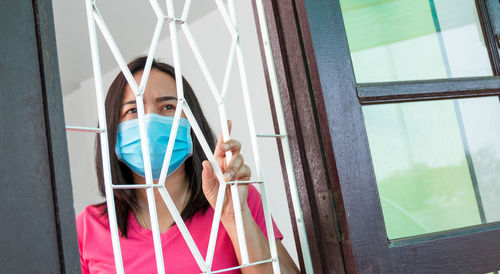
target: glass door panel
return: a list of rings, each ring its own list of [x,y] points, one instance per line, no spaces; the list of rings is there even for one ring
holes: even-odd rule
[[[362,107],[388,238],[393,239],[412,236],[492,222],[500,221],[500,205],[497,201],[500,196],[500,142],[500,104],[498,96],[468,99],[432,101],[377,105],[367,105]]]
[[[356,81],[359,83],[401,81],[486,76],[492,76],[491,66],[478,17],[474,0],[340,0]]]

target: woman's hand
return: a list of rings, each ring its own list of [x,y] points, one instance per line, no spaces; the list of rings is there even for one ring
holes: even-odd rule
[[[249,167],[244,162],[243,156],[240,154],[241,146],[240,142],[231,139],[223,143],[222,135],[220,135],[214,152],[216,160],[224,175],[226,181],[249,180],[251,176],[251,172]],[[202,186],[204,194],[211,206],[215,209],[219,186],[219,182],[209,161],[205,160],[202,164],[203,165],[202,178]],[[234,220],[234,213],[232,197],[230,187],[226,187],[225,197],[222,209],[222,214],[221,218]],[[243,184],[238,186],[238,190],[242,214],[251,214],[247,204],[248,184]],[[226,151],[230,151],[232,155],[230,162],[227,164]],[[231,129],[231,124],[228,120],[229,132]]]
[[[245,229],[246,242],[248,255],[250,262],[254,262],[267,259],[271,256],[268,243],[266,238],[253,218],[247,203],[248,188],[248,184],[240,184],[238,190],[243,222]],[[220,136],[214,152],[216,160],[224,175],[226,181],[250,180],[251,172],[248,166],[244,164],[243,158],[240,152],[242,144],[235,140],[230,140],[223,142],[222,136]],[[225,188],[225,198],[223,203],[221,220],[233,244],[239,264],[242,263],[234,217],[233,202],[230,187]],[[214,210],[215,209],[219,187],[219,182],[212,167],[208,161],[203,161],[202,186],[205,196]],[[280,260],[281,273],[299,273],[297,268],[294,262],[282,244],[280,240],[276,240],[277,248]],[[267,263],[248,267],[241,269],[242,273],[270,273],[273,271],[271,263]],[[230,162],[227,164],[226,151],[230,151],[232,155]],[[228,123],[229,129],[231,131],[231,123]]]

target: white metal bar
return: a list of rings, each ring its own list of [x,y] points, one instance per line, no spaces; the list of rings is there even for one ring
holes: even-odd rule
[[[232,68],[232,66],[234,62],[235,51],[236,47],[237,39],[233,39],[232,43],[231,44],[229,55],[226,66],[222,88],[221,95],[222,98],[225,99],[228,90],[229,80],[231,76]]]
[[[176,23],[177,22],[173,21],[169,23],[170,35],[172,48],[172,52],[174,64],[175,76],[176,86],[178,99],[184,99],[182,71],[181,69],[179,52],[178,41]],[[166,0],[167,8],[167,12],[168,16],[174,17],[174,7],[173,0]]]
[[[305,226],[303,219],[303,213],[300,204],[299,194],[298,192],[289,145],[288,137],[284,137],[282,140],[282,144],[283,154],[285,158],[285,163],[287,171],[288,182],[294,210],[301,249],[303,257],[305,270],[306,273],[313,273],[312,263],[310,255]],[[287,135],[283,110],[281,103],[281,99],[279,91],[279,86],[276,71],[274,64],[274,59],[271,47],[268,29],[267,21],[262,0],[255,0],[258,14],[259,22],[266,60],[276,112],[278,120],[279,130],[279,134]]]
[[[177,104],[176,110],[174,116],[174,121],[171,130],[165,155],[160,175],[159,181],[162,186],[164,186],[168,172],[168,168],[175,143],[175,138],[178,131],[178,127],[184,104],[184,96],[183,89],[182,74],[179,57],[179,53],[177,40],[177,36],[176,21],[170,21],[169,26],[174,63],[175,78],[176,84],[176,91],[178,99]],[[174,6],[172,0],[166,0],[167,9],[167,13],[169,17],[174,17]]]
[[[153,188],[147,188],[146,191],[151,227],[153,238],[155,253],[158,274],[165,274],[163,255],[161,240],[160,236],[156,205]],[[136,95],[136,104],[141,142],[141,146],[145,173],[146,184],[153,184],[152,170],[151,166],[149,146],[149,141],[147,136],[147,132],[145,127],[144,116],[144,106],[143,99],[142,95]]]
[[[216,3],[220,13],[233,39],[237,39],[238,35],[238,33],[235,26],[232,21],[229,17],[226,9],[223,2],[220,0],[215,0]]]
[[[195,118],[190,109],[188,104],[186,103],[184,111],[185,114],[190,123],[193,130],[197,138],[201,145],[203,150],[215,173],[219,181],[219,186],[216,205],[214,211],[214,216],[212,222],[211,232],[208,245],[206,259],[205,259],[208,269],[211,269],[213,258],[220,220],[223,202],[225,193],[226,185],[222,172],[206,140],[203,135],[203,133],[199,127]]]
[[[162,19],[164,16],[164,14],[162,10],[157,1],[158,0],[151,0],[149,1],[158,19]]]
[[[215,246],[218,234],[218,231],[220,223],[222,208],[224,202],[227,184],[223,181],[219,180],[219,186],[216,204],[214,211],[214,216],[212,220],[211,232],[210,233],[209,243],[207,249],[207,253],[205,261],[211,271],[211,269],[215,250]]]
[[[171,157],[175,143],[176,136],[178,132],[178,128],[184,103],[184,99],[179,99],[177,103],[176,109],[175,111],[173,124],[171,130],[163,163],[159,179],[159,184],[163,186],[165,185],[166,180],[168,172],[169,162],[170,164]]]
[[[157,188],[162,186],[158,184],[135,184],[131,185],[127,184],[123,185],[114,185],[114,184],[112,185],[113,189],[134,189],[151,188]]]
[[[181,18],[185,23],[187,20],[187,19],[190,9],[192,1],[193,0],[186,0],[185,3],[181,17]]]
[[[281,134],[257,134],[256,137],[260,137],[265,138],[269,137],[270,138],[282,138],[287,137],[287,135]]]
[[[187,102],[185,102],[184,109],[184,113],[186,117],[190,123],[191,127],[201,146],[207,158],[214,170],[214,172],[219,181],[220,182],[225,183],[224,177],[222,172],[207,142],[204,137],[203,133],[200,128]]]
[[[261,159],[256,136],[255,122],[251,105],[251,100],[249,90],[243,53],[240,44],[240,40],[238,39],[236,47],[236,51],[239,68],[243,97],[250,134],[257,176],[263,179],[263,172],[261,164]],[[264,185],[260,185],[261,197],[266,226],[267,236],[271,257],[276,260],[273,261],[273,270],[275,274],[280,273],[280,267],[274,233],[274,229],[271,216],[267,193],[266,189]],[[228,3],[230,15],[234,25],[237,28],[235,9],[233,0],[229,0]]]
[[[181,216],[177,209],[166,188],[163,186],[158,189],[167,207],[179,229],[179,230],[190,250],[201,271],[209,271],[203,259],[201,254],[198,249]]]
[[[222,208],[224,202],[227,184],[224,182],[219,180],[219,186],[216,204],[214,211],[214,216],[212,222],[211,230],[207,252],[206,258],[205,260],[210,270],[212,265],[215,250],[215,246],[218,234],[218,231],[220,223]]]
[[[107,130],[107,126],[104,99],[104,94],[102,84],[101,71],[99,61],[99,57],[95,24],[93,17],[94,10],[93,0],[86,0],[86,8],[90,42],[93,67],[94,81],[95,86],[98,112],[99,126],[105,130],[100,135],[101,154],[102,160],[104,181],[108,216],[115,264],[116,272],[120,274],[124,273],[123,263],[120,246],[113,191],[112,182],[110,160],[108,138],[106,128]]]
[[[230,187],[232,198],[234,215],[236,224],[237,234],[240,253],[242,264],[248,264],[249,262],[248,251],[246,243],[245,231],[244,229],[242,217],[241,207],[238,189],[238,185],[233,183]]]
[[[236,184],[260,184],[264,182],[263,180],[251,180],[247,181],[231,181],[225,182],[229,185]]]
[[[185,102],[184,99],[182,71],[181,69],[179,51],[178,47],[176,21],[170,21],[169,25],[175,73],[176,89],[178,100],[177,106],[174,118],[173,126],[171,130],[166,152],[160,176],[160,182],[164,187],[168,171],[168,168],[175,143],[175,136],[177,135],[179,122]],[[160,188],[160,193],[163,199],[176,223],[199,267],[203,271],[209,270],[190,234],[185,225],[182,218],[165,187]],[[174,6],[172,0],[166,0],[168,17],[174,17]]]
[[[136,96],[136,103],[141,141],[141,146],[143,154],[143,160],[145,168],[146,184],[153,184],[151,165],[149,154],[149,148],[147,134],[144,123],[144,106],[142,98],[143,90],[139,89],[135,80],[122,56],[105,23],[95,6],[93,14],[94,19],[101,31],[116,60],[122,71],[129,85]],[[151,224],[158,273],[161,274],[165,273],[162,248],[159,230],[159,227],[153,188],[147,188],[146,191]],[[157,35],[159,36],[159,32],[156,30]],[[153,50],[156,48],[153,44]]]
[[[207,66],[205,61],[201,54],[196,42],[195,41],[188,25],[189,24],[182,24],[181,27],[186,38],[200,67],[204,76],[215,99],[217,103],[221,103],[221,97],[217,87],[214,81],[211,73]]]
[[[164,22],[163,18],[158,18],[154,33],[148,53],[145,65],[141,79],[140,83],[139,88],[140,93],[143,94],[144,93],[147,82],[151,69],[152,64],[155,54]],[[155,2],[157,6],[159,4],[154,0],[149,1],[152,3]]]
[[[146,174],[146,185],[112,185],[109,167],[109,183],[106,189],[110,219],[111,231],[117,235],[116,214],[114,210],[114,199],[110,203],[109,198],[113,193],[113,188],[119,189],[132,188],[146,188],[154,242],[158,273],[164,273],[163,256],[159,234],[159,229],[154,194],[154,188],[158,187],[162,196],[178,225],[184,228],[184,237],[202,271],[210,271],[225,193],[226,186],[231,184],[231,190],[235,212],[238,239],[242,258],[242,266],[208,273],[216,273],[272,261],[275,272],[279,274],[279,266],[265,188],[261,187],[263,205],[271,251],[272,259],[264,261],[249,263],[241,213],[241,208],[237,188],[237,184],[262,183],[262,180],[252,181],[235,181],[225,182],[221,171],[188,105],[185,112],[219,181],[219,190],[206,260],[206,265],[203,260],[169,194],[163,184],[153,184],[147,135],[144,124],[144,107],[142,98],[162,28],[164,19],[169,19],[176,76],[177,91],[181,107],[183,103],[182,73],[180,66],[177,38],[176,24],[181,23],[182,28],[214,96],[218,104],[223,132],[223,137],[226,142],[229,138],[224,102],[227,91],[235,51],[237,55],[244,94],[248,97],[248,87],[241,48],[238,38],[233,1],[229,0],[230,18],[221,0],[215,0],[225,23],[229,30],[233,39],[224,78],[222,92],[219,93],[212,76],[200,52],[187,24],[183,24],[187,18],[192,0],[186,1],[181,19],[175,18],[172,0],[167,0],[168,17],[164,15],[156,0],[149,0],[159,20],[154,33],[143,75],[139,87],[133,77],[100,14],[95,6],[93,0],[87,0],[87,12],[89,23],[89,32],[92,36],[91,20],[94,34],[91,40],[91,48],[95,42],[95,50],[92,51],[94,64],[94,75],[99,70],[99,80],[95,76],[95,81],[101,85],[100,96],[102,107],[99,111],[105,114],[104,109],[101,74],[100,69],[96,71],[96,62],[98,67],[98,55],[95,31],[96,22],[130,86],[136,96],[142,150]],[[255,154],[260,163],[256,164],[257,172],[261,176],[260,158],[256,144],[256,137],[285,137],[287,147],[286,129],[284,134],[264,135],[256,135],[249,99],[244,101],[249,119],[249,126],[252,132],[251,136]],[[117,273],[123,273],[123,267],[118,235],[113,241]],[[169,140],[160,178],[164,184],[174,142]],[[97,132],[101,133],[101,141],[106,134],[105,115],[104,118],[104,129],[68,127],[68,130],[73,130]],[[175,113],[173,131],[170,137],[175,139],[181,111],[180,109]],[[229,151],[226,155],[229,164],[231,156]],[[107,162],[109,166],[109,151],[107,149]],[[115,219],[114,231],[111,216]],[[118,247],[118,256],[116,250],[116,243]],[[103,164],[105,157],[103,152]],[[113,210],[109,210],[112,204]],[[96,94],[98,89],[96,83]],[[278,265],[277,272],[275,265]]]
[[[207,272],[208,273],[219,273],[234,270],[243,268],[257,265],[272,262],[276,260],[274,259],[271,258],[271,259],[264,260],[256,262],[246,264],[234,267],[232,267],[215,271]]]
[[[239,247],[242,264],[248,264],[249,260],[245,234],[243,224],[239,194],[236,183],[230,186],[232,196],[233,208],[236,226]],[[219,116],[221,124],[222,134],[224,143],[230,139],[230,135],[227,121],[227,117],[224,103],[219,104]],[[228,167],[233,154],[230,151],[226,151],[226,162]]]
[[[105,132],[105,129],[101,128],[86,127],[72,126],[67,126],[65,127],[66,131],[84,132],[95,133],[101,133]]]
[[[136,95],[140,94],[140,92],[137,83],[134,78],[130,71],[113,38],[99,12],[96,6],[94,6],[93,15],[95,21],[107,43],[112,53],[127,81],[129,85]]]

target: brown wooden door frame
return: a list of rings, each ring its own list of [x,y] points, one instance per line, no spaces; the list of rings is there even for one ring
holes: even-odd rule
[[[345,269],[341,247],[341,236],[339,232],[335,206],[342,206],[340,193],[332,182],[336,182],[335,164],[324,104],[317,104],[317,101],[323,102],[320,83],[314,57],[305,8],[303,1],[285,0],[263,0],[264,4],[281,96],[295,173],[299,191],[310,252],[315,273],[345,273]],[[296,225],[294,221],[293,226],[301,270],[303,266]],[[273,102],[269,78],[265,69],[269,98]],[[273,111],[274,128],[278,130],[276,115]],[[288,204],[293,221],[295,218],[292,205]],[[288,202],[292,201],[287,187]],[[262,40],[260,40],[261,53],[263,52]],[[283,170],[283,175],[286,181],[286,170]],[[263,54],[264,68],[266,68],[265,58]],[[254,17],[258,26],[258,16]],[[254,1],[254,14],[257,14]],[[284,165],[281,149],[280,156]]]
[[[300,196],[315,273],[389,273],[465,271],[497,271],[500,267],[500,229],[498,223],[415,237],[407,240],[388,242],[361,108],[363,104],[500,95],[499,59],[487,12],[484,0],[476,0],[495,76],[490,77],[356,85],[339,0],[265,0],[265,6],[283,105]],[[323,198],[330,202],[325,204]]]

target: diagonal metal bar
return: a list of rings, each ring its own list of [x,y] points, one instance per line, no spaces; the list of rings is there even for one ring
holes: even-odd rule
[[[149,1],[151,5],[151,6],[155,13],[158,19],[162,19],[164,16],[164,14],[162,10],[157,1],[158,0],[151,0]]]
[[[179,230],[190,250],[201,271],[209,271],[204,261],[200,252],[195,243],[184,222],[174,203],[165,186],[159,187],[159,191],[167,207],[179,229]]]
[[[93,9],[93,16],[95,21],[107,43],[114,57],[117,62],[129,85],[133,90],[135,95],[140,94],[137,82],[136,82],[129,69],[114,40],[96,6],[94,4]]]
[[[146,62],[141,79],[139,88],[140,94],[143,94],[148,80],[151,69],[152,64],[156,51],[160,36],[163,26],[164,22],[163,18],[158,18],[153,37],[150,46],[148,53]],[[155,2],[157,1],[151,0]]]
[[[189,24],[182,24],[181,27],[190,46],[203,74],[216,101],[218,104],[222,101],[217,87],[214,81],[211,73],[207,66],[205,61],[201,54],[196,42],[195,41],[188,25]]]
[[[226,183],[219,180],[219,186],[215,209],[214,210],[214,216],[212,222],[211,230],[207,252],[206,259],[206,263],[209,267],[210,270],[212,265],[215,249],[215,245],[216,243],[221,216],[223,203],[225,198],[226,188]]]
[[[180,120],[181,115],[184,104],[184,100],[180,99],[177,104],[174,116],[174,119],[169,138],[166,151],[165,154],[163,163],[159,179],[159,184],[163,186],[165,185],[165,182],[167,177],[169,164],[170,164],[171,157],[175,143],[176,136],[178,131],[178,127]]]
[[[185,3],[181,17],[182,21],[186,22],[187,20],[187,19],[190,9],[192,1],[193,0],[186,0]]]
[[[112,243],[115,264],[116,272],[120,274],[124,273],[118,230],[112,183],[110,160],[108,139],[107,132],[107,126],[104,101],[104,94],[102,84],[101,71],[99,61],[99,56],[95,23],[93,16],[95,7],[92,0],[85,1],[86,7],[88,25],[94,76],[94,82],[96,90],[96,94],[98,113],[99,127],[105,129],[100,135],[101,154],[103,167],[103,173],[105,189],[108,216],[110,228]]]
[[[219,181],[219,186],[216,204],[214,211],[214,216],[212,222],[211,232],[208,245],[206,259],[206,264],[210,270],[213,258],[220,220],[222,209],[222,207],[225,195],[226,185],[222,172],[200,128],[198,124],[187,103],[186,104],[184,112],[189,121],[196,136],[201,145],[203,150],[215,173]]]
[[[230,49],[225,71],[223,84],[221,94],[222,92],[221,96],[224,100],[227,94],[229,82],[229,80],[231,76],[232,66],[234,62],[235,51],[237,42],[238,41],[237,39],[233,39]]]
[[[237,39],[238,35],[238,33],[235,26],[229,16],[224,4],[222,0],[215,0],[216,4],[221,15],[233,39]]]
[[[198,124],[187,103],[186,104],[184,112],[189,121],[196,136],[201,145],[203,150],[215,173],[219,181],[219,186],[216,204],[214,211],[214,216],[212,221],[212,225],[207,252],[206,258],[207,266],[211,269],[215,247],[221,215],[223,203],[224,202],[226,186],[227,185],[224,179],[223,174],[204,136]]]
[[[222,171],[219,166],[206,140],[203,135],[203,133],[200,128],[187,102],[185,102],[184,109],[184,113],[189,121],[193,131],[205,154],[212,167],[214,170],[215,174],[218,179],[220,183],[225,183],[224,177]]]

